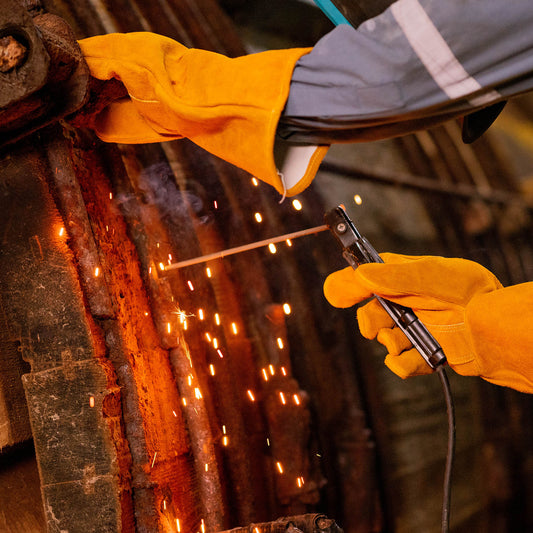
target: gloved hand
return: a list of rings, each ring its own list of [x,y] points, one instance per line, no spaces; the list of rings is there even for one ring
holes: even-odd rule
[[[411,308],[441,345],[451,367],[461,375],[478,375],[495,384],[511,387],[524,392],[533,392],[533,332],[530,319],[533,314],[533,282],[504,288],[493,274],[477,263],[462,259],[451,259],[430,256],[416,257],[382,253],[383,263],[362,264],[356,271],[350,267],[332,274],[325,281],[324,292],[329,302],[336,307],[348,307],[369,298],[374,294]],[[357,316],[362,336],[371,339],[375,338],[387,348],[386,365],[401,378],[432,372],[429,367],[377,301],[373,299],[358,310]]]
[[[96,118],[95,127],[97,135],[106,142],[137,143],[159,142],[186,137],[205,149],[271,184],[281,193],[293,195],[302,191],[313,178],[317,165],[315,160],[296,181],[287,186],[282,182],[276,168],[273,153],[274,139],[278,121],[288,96],[290,82],[295,62],[310,49],[274,50],[231,59],[219,54],[203,50],[190,49],[169,38],[145,31],[125,34],[112,34],[93,37],[78,42],[93,76],[99,80],[120,79],[130,95],[107,106]],[[326,151],[322,150],[317,156],[321,160]]]

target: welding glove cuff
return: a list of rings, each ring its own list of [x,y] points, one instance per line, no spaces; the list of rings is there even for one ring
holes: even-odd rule
[[[365,264],[355,270],[347,268],[328,276],[324,286],[325,296],[336,307],[348,307],[369,298],[374,294],[408,307],[412,308],[443,348],[451,368],[463,375],[478,375],[491,382],[512,387],[519,390],[533,392],[533,371],[527,369],[528,354],[525,346],[532,336],[524,325],[528,304],[530,310],[533,298],[533,285],[528,287],[530,297],[514,299],[528,284],[504,289],[494,275],[477,263],[465,260],[436,257],[415,257],[392,254],[381,254],[386,264]],[[361,334],[370,340],[375,338],[387,347],[388,353],[384,363],[401,378],[428,373],[432,371],[375,298],[359,309],[357,315]],[[514,349],[517,342],[520,346],[519,350]]]
[[[273,155],[275,135],[279,118],[288,97],[291,77],[296,61],[311,50],[304,48],[268,51],[234,58],[204,50],[190,49],[167,37],[147,32],[93,36],[79,42],[92,76],[100,80],[119,79],[125,86],[129,96],[110,104],[96,117],[95,128],[97,135],[106,142],[133,143],[159,142],[186,137],[205,149],[271,184],[281,193],[293,195],[302,191],[313,178],[327,148],[319,147],[309,159],[303,174],[285,183],[277,170]]]

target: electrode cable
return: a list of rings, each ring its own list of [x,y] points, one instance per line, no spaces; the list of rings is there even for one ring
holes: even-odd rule
[[[454,405],[448,378],[443,365],[440,365],[436,370],[441,382],[443,389],[445,398],[448,424],[448,432],[447,451],[443,487],[442,523],[441,533],[449,533],[450,510],[451,498],[451,488],[452,472],[455,450],[455,414]]]

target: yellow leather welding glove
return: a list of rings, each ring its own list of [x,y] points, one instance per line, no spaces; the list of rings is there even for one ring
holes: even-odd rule
[[[271,184],[282,194],[293,195],[302,191],[312,180],[327,148],[318,151],[302,175],[288,185],[282,181],[275,165],[273,153],[275,134],[279,118],[288,96],[291,77],[296,61],[311,49],[275,50],[234,58],[203,50],[188,48],[169,38],[149,32],[136,32],[125,34],[112,34],[92,37],[79,42],[92,76],[101,80],[119,79],[127,89],[129,97],[113,102],[96,116],[95,131],[104,142],[139,143],[159,142],[186,137],[210,152]]]
[[[533,282],[504,288],[493,274],[480,265],[472,261],[429,256],[416,257],[391,254],[380,254],[385,263],[363,264],[356,270],[349,268],[330,274],[324,285],[324,292],[329,302],[336,307],[348,307],[376,295],[411,308],[441,345],[451,367],[461,375],[477,375],[492,383],[513,388],[523,392],[533,392],[533,330],[530,319],[533,315]],[[428,373],[432,371],[405,336],[374,298],[358,309],[357,317],[362,335],[370,339],[375,338],[387,348],[386,365],[401,378]]]

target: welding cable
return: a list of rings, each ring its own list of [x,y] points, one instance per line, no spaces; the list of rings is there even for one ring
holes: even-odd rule
[[[441,533],[449,533],[450,506],[451,498],[451,491],[452,471],[455,452],[455,418],[454,405],[449,382],[447,375],[442,364],[436,370],[443,388],[445,398],[448,423],[448,435],[447,450],[444,479],[443,488],[442,523]]]

